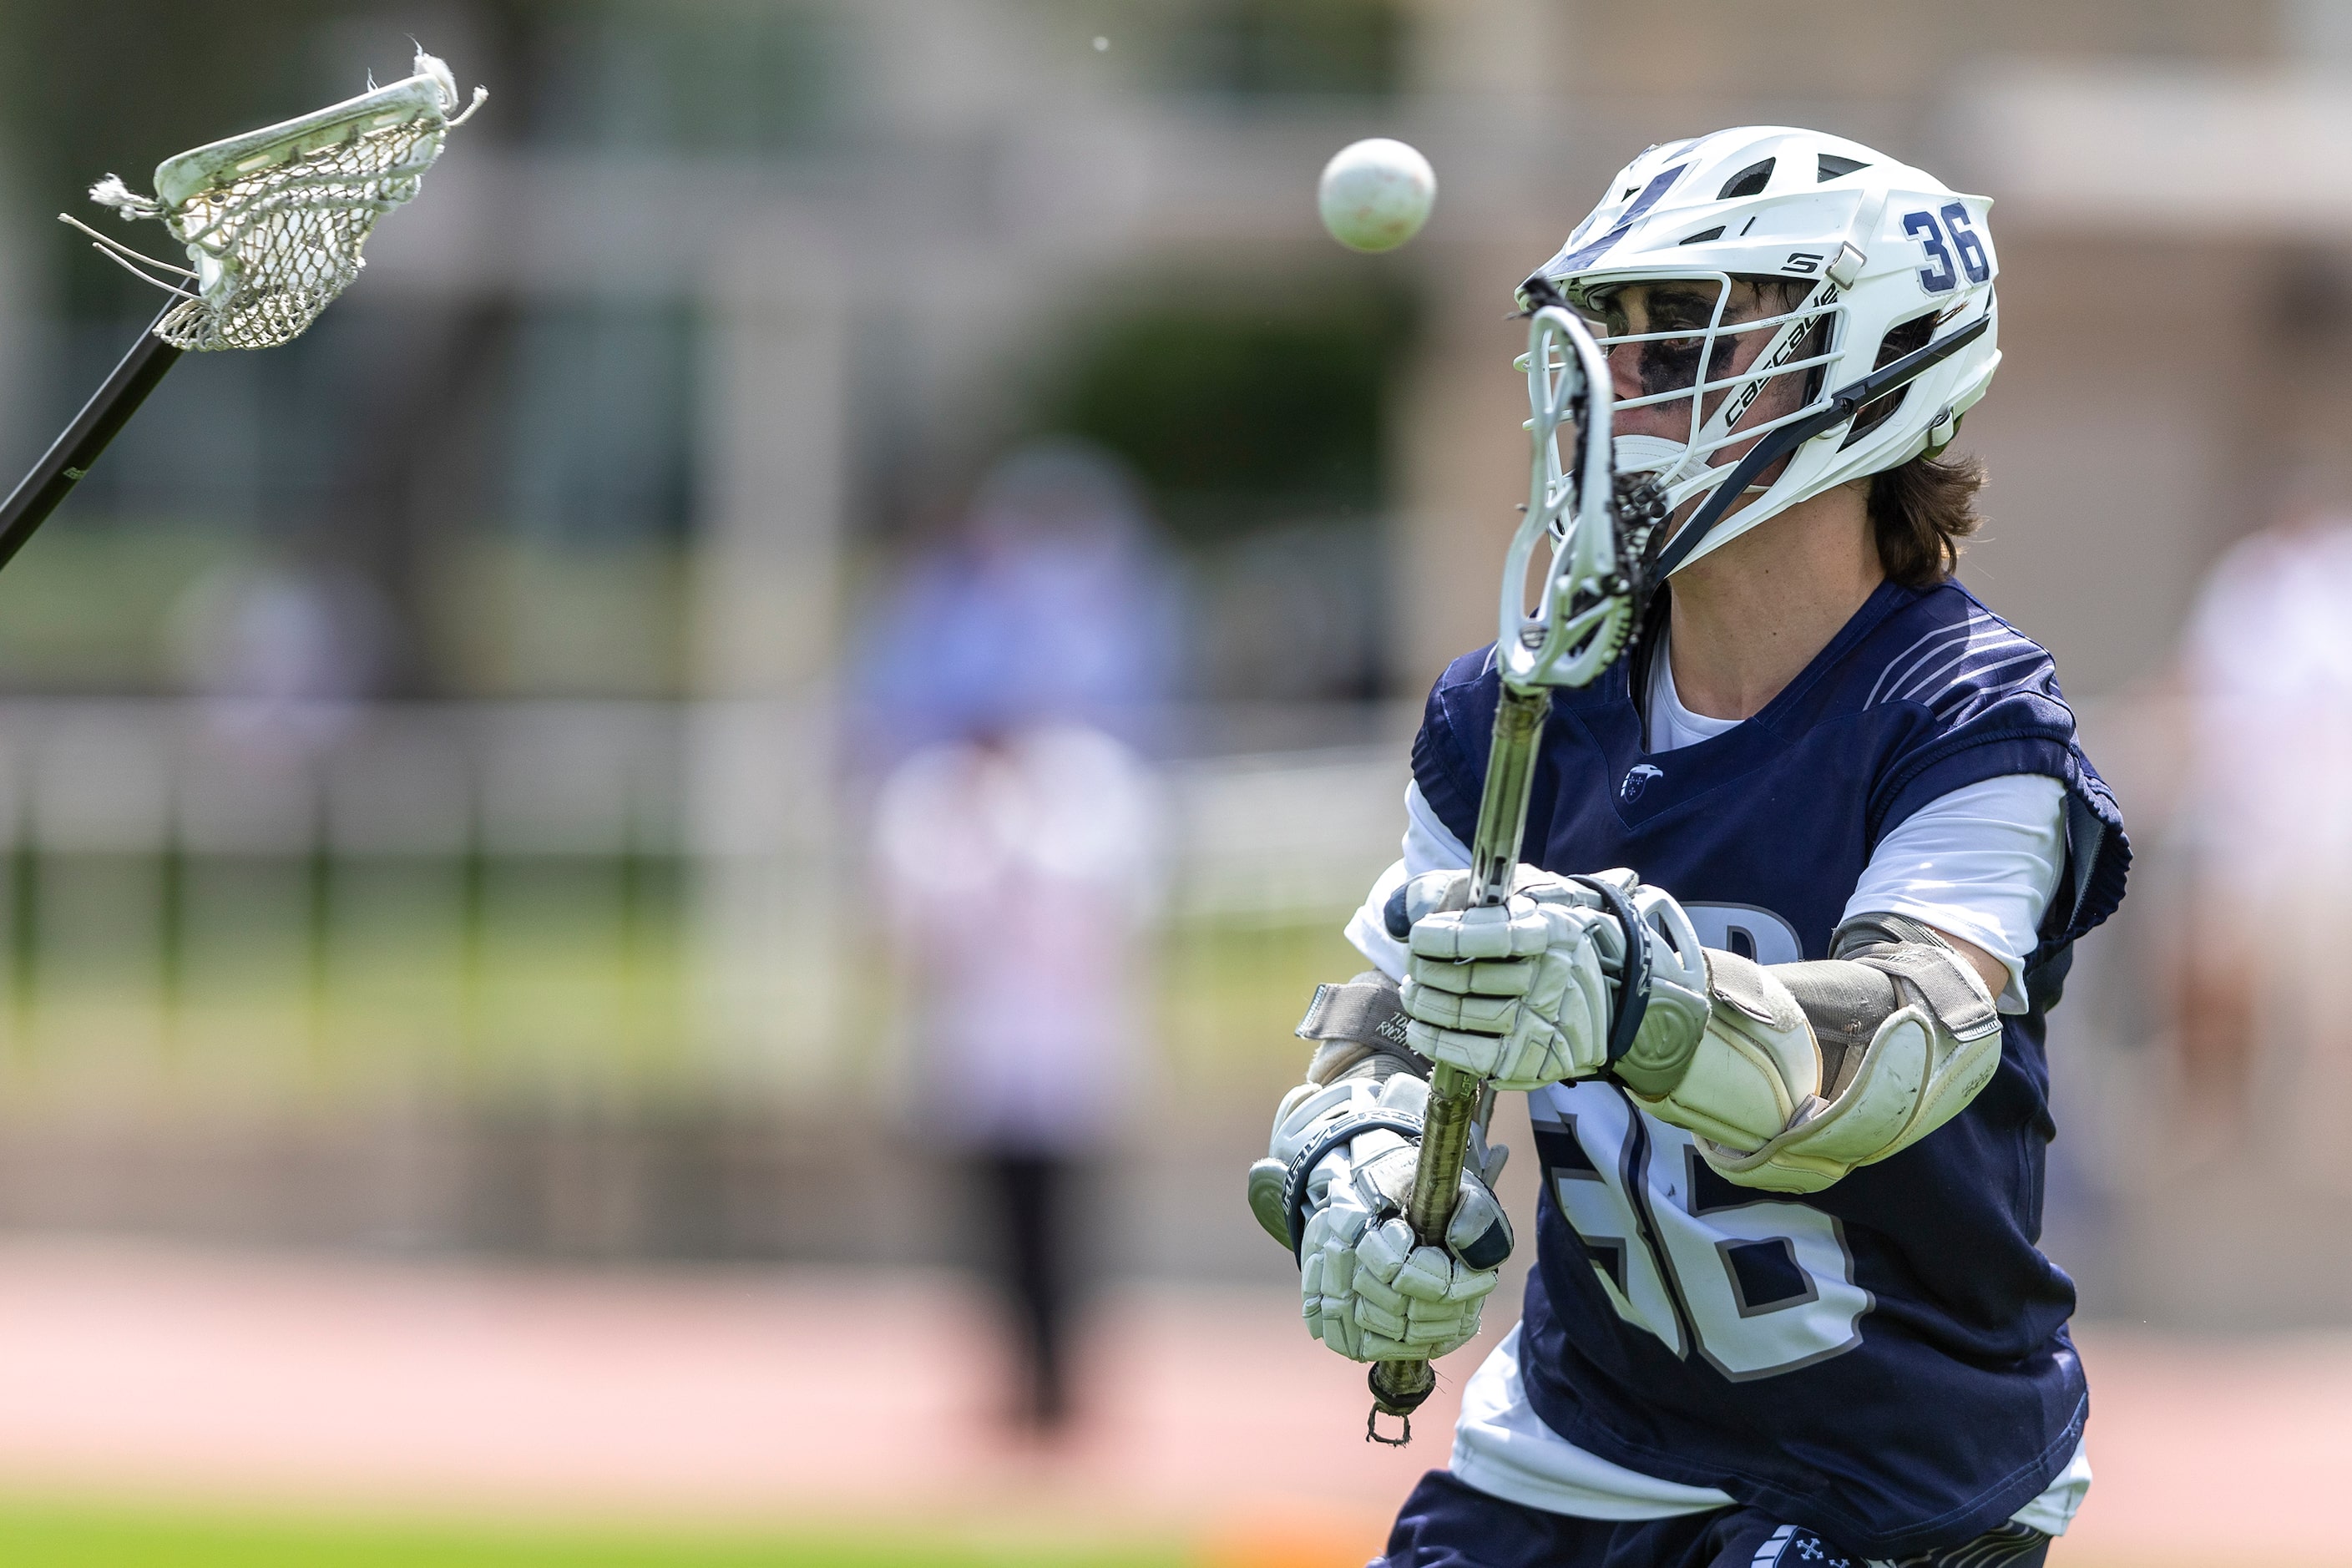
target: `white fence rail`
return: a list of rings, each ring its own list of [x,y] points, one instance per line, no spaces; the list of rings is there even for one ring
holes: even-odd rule
[[[576,701],[290,708],[189,702],[20,700],[0,701],[0,847],[45,855],[154,855],[289,857],[669,857],[709,840],[688,822],[690,708],[677,704]],[[1166,766],[1177,909],[1181,914],[1277,917],[1346,908],[1397,851],[1405,763],[1391,747],[1345,747],[1179,761]]]

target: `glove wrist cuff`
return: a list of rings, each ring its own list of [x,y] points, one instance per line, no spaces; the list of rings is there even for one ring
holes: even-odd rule
[[[1649,1007],[1651,993],[1652,962],[1647,929],[1630,899],[1617,888],[1601,878],[1580,875],[1566,879],[1592,891],[1622,928],[1626,956],[1616,993],[1604,1063],[1612,1067],[1622,1061],[1633,1047]]]
[[[1423,1119],[1402,1112],[1385,1110],[1340,1117],[1312,1137],[1291,1160],[1283,1173],[1282,1204],[1290,1247],[1296,1262],[1300,1256],[1308,1205],[1307,1187],[1314,1169],[1327,1154],[1350,1142],[1360,1132],[1384,1130],[1415,1141],[1423,1134]]]

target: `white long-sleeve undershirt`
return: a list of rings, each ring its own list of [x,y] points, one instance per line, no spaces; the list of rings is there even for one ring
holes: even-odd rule
[[[2010,975],[1998,1004],[2003,1012],[2024,1012],[2023,964],[2038,941],[2039,924],[2058,885],[2064,863],[2063,784],[2047,775],[2019,773],[1995,777],[1949,792],[1916,810],[1883,837],[1846,901],[1841,919],[1866,913],[1896,913],[1971,943],[2001,963]],[[1388,935],[1382,916],[1388,899],[1403,881],[1424,871],[1468,868],[1469,849],[1438,817],[1415,784],[1408,784],[1402,857],[1383,873],[1345,929],[1349,939],[1370,962],[1394,979],[1403,977],[1404,945]],[[1660,649],[1649,691],[1648,740],[1652,755],[1709,739],[1740,721],[1699,716],[1683,706],[1672,682],[1670,661]]]
[[[2063,784],[2042,775],[2011,773],[1951,792],[1920,808],[1884,837],[1846,902],[1842,918],[1865,913],[1898,913],[1976,945],[2002,963],[2010,975],[1999,1002],[2002,1012],[2024,1012],[2022,965],[2037,942],[2038,924],[2056,887],[2063,864]],[[1469,849],[1440,821],[1414,783],[1407,784],[1403,856],[1382,873],[1346,926],[1346,935],[1369,962],[1394,979],[1403,978],[1405,945],[1388,935],[1384,909],[1398,885],[1424,871],[1468,868]]]

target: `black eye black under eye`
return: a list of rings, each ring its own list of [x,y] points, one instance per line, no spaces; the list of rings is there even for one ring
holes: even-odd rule
[[[1689,388],[1696,380],[1703,341],[1699,339],[1683,339],[1643,343],[1640,371],[1643,394],[1649,395]]]

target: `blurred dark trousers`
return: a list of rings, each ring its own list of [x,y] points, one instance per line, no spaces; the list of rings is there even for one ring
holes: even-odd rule
[[[1081,1161],[1067,1155],[1024,1150],[983,1152],[978,1161],[982,1187],[992,1212],[992,1269],[1008,1308],[1023,1367],[1024,1387],[1019,1415],[1040,1432],[1059,1428],[1069,1414],[1066,1356],[1076,1279],[1073,1219]]]

